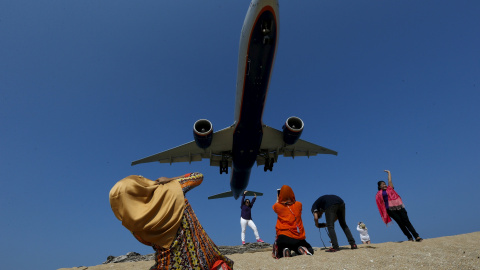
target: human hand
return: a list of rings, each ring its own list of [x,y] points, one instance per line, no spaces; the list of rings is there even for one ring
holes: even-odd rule
[[[248,192],[245,190],[244,193],[244,195]]]
[[[388,170],[383,170],[387,173],[390,174],[390,171]]]
[[[165,177],[161,177],[157,179],[154,181],[158,184],[162,184],[167,182],[170,181],[170,178]]]
[[[316,226],[318,228],[325,228],[326,227],[326,223],[317,223]]]
[[[254,195],[255,199],[257,195],[256,194],[255,192]]]

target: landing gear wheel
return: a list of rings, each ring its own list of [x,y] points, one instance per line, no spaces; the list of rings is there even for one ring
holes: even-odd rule
[[[222,174],[224,171],[227,175],[228,173],[228,162],[227,160],[224,160],[220,161],[220,167],[219,165],[220,170],[220,174]]]
[[[272,171],[274,162],[274,159],[270,158],[269,158],[265,160],[264,171],[266,172],[268,170]]]

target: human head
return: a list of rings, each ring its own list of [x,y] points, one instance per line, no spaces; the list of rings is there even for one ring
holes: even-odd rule
[[[245,205],[249,206],[250,204],[250,200],[248,199],[246,199],[244,203]]]
[[[362,222],[360,222],[359,226],[361,229],[365,229],[366,227],[366,225]]]
[[[383,188],[383,190],[387,189],[387,185],[386,185],[385,181],[379,181],[377,182],[378,188],[378,190],[382,190]]]
[[[280,191],[280,193],[278,197],[278,202],[284,204],[290,205],[296,202],[295,197],[292,188],[286,185],[283,185]]]

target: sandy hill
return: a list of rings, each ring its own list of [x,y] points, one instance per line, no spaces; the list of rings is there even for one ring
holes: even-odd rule
[[[341,251],[333,253],[326,253],[323,248],[318,248],[313,256],[298,256],[276,260],[271,257],[271,251],[227,255],[235,262],[234,269],[238,270],[265,269],[380,269],[452,269],[458,270],[463,269],[480,269],[480,232],[429,239],[419,242],[393,242],[365,245],[359,245],[359,249],[353,250],[346,246],[341,247]],[[153,264],[152,260],[132,263],[117,263],[86,267],[62,268],[57,270],[107,270],[118,270],[149,269]]]

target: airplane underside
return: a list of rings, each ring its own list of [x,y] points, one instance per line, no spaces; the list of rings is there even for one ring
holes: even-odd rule
[[[266,8],[258,17],[251,33],[246,59],[243,94],[239,120],[236,125],[233,137],[232,160],[232,164],[233,170],[230,183],[233,196],[237,199],[240,194],[248,185],[248,180],[250,176],[251,170],[258,156],[263,136],[262,123],[262,118],[275,52],[277,36],[276,26],[274,14]]]
[[[303,120],[295,116],[289,117],[283,124],[282,131],[263,124],[262,117],[268,92],[268,87],[275,58],[279,29],[278,0],[252,0],[243,25],[240,37],[235,105],[234,124],[218,131],[214,132],[212,123],[206,119],[198,119],[193,126],[193,141],[132,162],[132,165],[150,162],[171,163],[200,161],[204,159],[210,159],[210,166],[218,166],[221,174],[231,168],[230,191],[210,196],[209,200],[234,196],[236,200],[247,187],[253,165],[264,166],[264,171],[272,170],[274,164],[279,156],[290,157],[294,158],[298,156],[310,157],[319,154],[328,154],[337,155],[337,152],[300,139],[304,126]],[[261,192],[248,191],[247,196],[255,195],[262,196]]]

